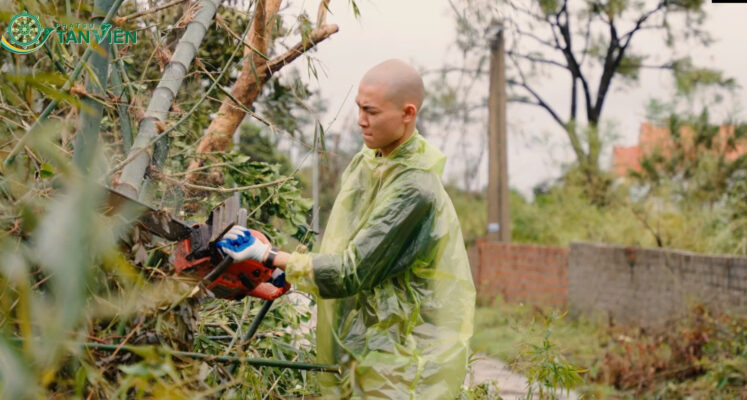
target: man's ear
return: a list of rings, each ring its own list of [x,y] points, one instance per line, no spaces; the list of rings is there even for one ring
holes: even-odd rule
[[[410,103],[406,103],[404,107],[404,122],[409,122],[414,120],[417,114],[417,108],[415,105]]]

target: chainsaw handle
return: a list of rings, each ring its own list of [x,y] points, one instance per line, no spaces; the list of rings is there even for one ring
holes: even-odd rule
[[[204,277],[204,279],[210,282],[214,281],[234,262],[233,258],[229,256],[225,256],[221,261],[209,274]],[[223,237],[236,223],[230,223],[217,237],[216,241]],[[215,242],[211,242],[210,246],[215,246]]]
[[[215,281],[234,261],[231,256],[225,256],[221,261],[210,273],[206,275],[204,279],[210,282]]]

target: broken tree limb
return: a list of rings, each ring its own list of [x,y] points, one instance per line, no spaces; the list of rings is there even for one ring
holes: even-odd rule
[[[266,77],[265,82],[269,79],[273,73],[279,70],[313,47],[320,42],[326,39],[339,30],[338,25],[326,25],[321,28],[313,30],[308,40],[302,41],[294,46],[282,55],[268,62],[266,68],[269,72]]]
[[[205,135],[197,147],[197,153],[204,153],[225,151],[231,142],[231,138],[246,114],[245,109],[249,108],[259,95],[262,85],[270,79],[273,73],[278,71],[301,55],[339,30],[338,25],[328,25],[312,30],[311,34],[280,56],[269,61],[262,60],[259,64],[254,63],[254,68],[246,63],[231,93],[235,99],[228,98],[223,103],[217,116],[212,122]],[[198,157],[189,164],[188,172],[200,167],[204,161],[204,157]],[[197,175],[189,173],[187,181],[193,182],[197,179]],[[240,105],[236,105],[235,98],[241,101]]]
[[[321,0],[319,5],[316,23],[316,28],[321,28],[326,25],[326,19],[329,8],[329,4],[330,0]]]
[[[231,88],[231,96],[223,101],[216,116],[211,122],[196,149],[197,154],[212,152],[211,148],[215,148],[223,152],[228,146],[232,136],[246,114],[240,107],[242,105],[249,108],[259,95],[262,85],[259,75],[259,69],[267,63],[268,40],[271,36],[272,22],[277,16],[282,0],[259,0],[255,7],[255,13],[248,40],[244,45],[244,59],[241,72]],[[189,164],[187,171],[189,172],[201,166],[204,161],[204,157],[198,157]],[[187,177],[187,182],[196,183],[197,175],[190,173]]]

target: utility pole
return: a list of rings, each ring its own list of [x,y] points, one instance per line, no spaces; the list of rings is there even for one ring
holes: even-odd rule
[[[491,41],[490,72],[489,99],[488,106],[489,117],[488,126],[489,141],[488,214],[487,236],[490,241],[511,242],[511,236],[507,163],[506,116],[506,106],[505,45],[503,37],[503,26],[498,25],[493,27]]]

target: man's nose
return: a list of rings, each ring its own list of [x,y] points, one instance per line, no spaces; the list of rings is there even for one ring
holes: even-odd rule
[[[365,114],[365,112],[361,111],[359,111],[358,120],[358,124],[361,128],[362,127],[368,126],[368,120]]]

